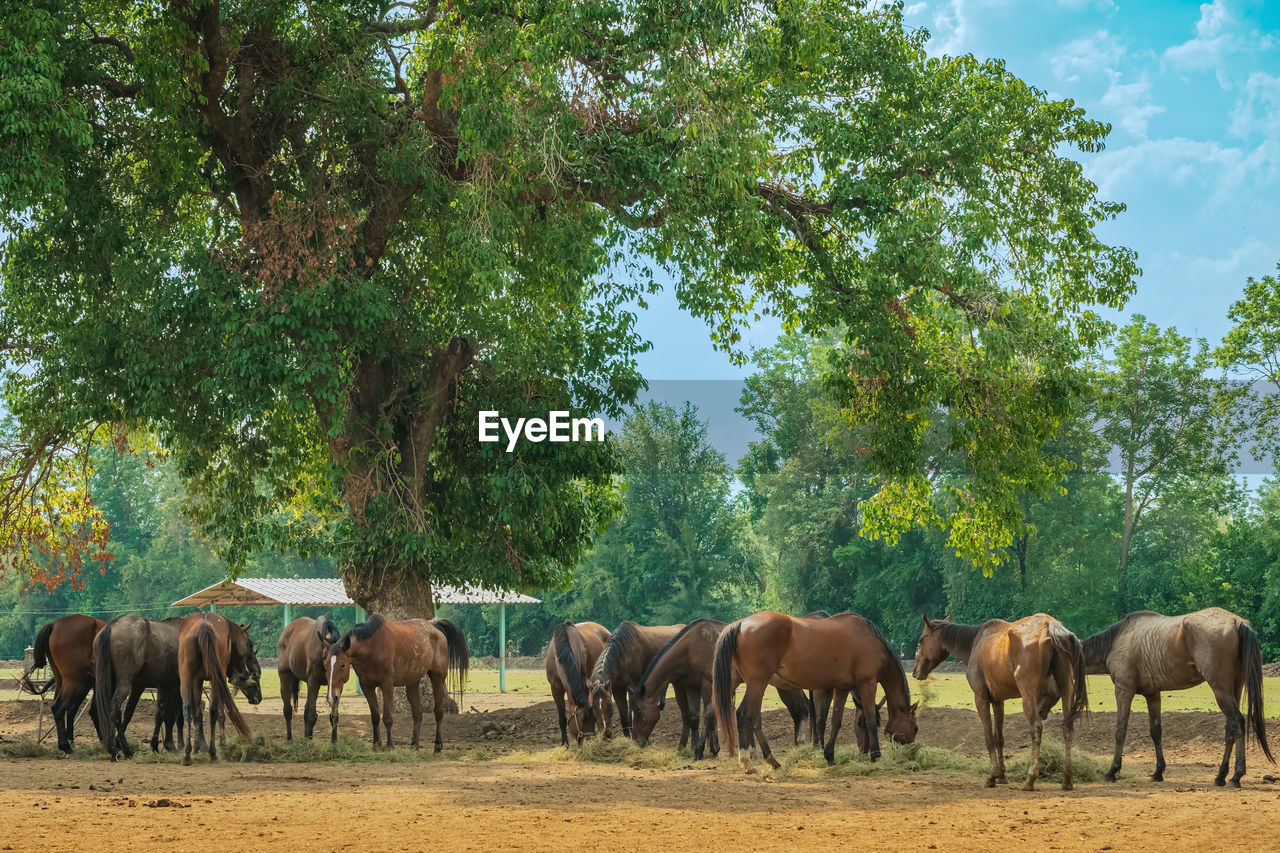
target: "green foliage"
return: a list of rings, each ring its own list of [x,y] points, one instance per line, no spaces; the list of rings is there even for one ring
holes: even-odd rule
[[[546,444],[509,456],[474,442],[477,409],[573,407],[616,415],[638,391],[631,312],[661,265],[676,272],[678,298],[737,359],[742,326],[767,308],[808,333],[841,330],[828,374],[845,418],[868,431],[868,468],[883,477],[865,523],[891,544],[911,525],[946,526],[950,547],[979,564],[999,560],[1021,516],[1017,495],[1055,482],[1060,466],[1039,452],[1083,386],[1076,356],[1105,329],[1090,305],[1121,306],[1137,273],[1133,252],[1101,242],[1094,230],[1123,209],[1099,198],[1070,151],[1099,151],[1109,128],[1017,79],[1000,62],[927,55],[925,31],[905,28],[900,3],[799,0],[778,5],[702,4],[672,14],[667,5],[606,0],[431,6],[259,0],[158,8],[131,0],[6,0],[0,50],[0,211],[7,234],[0,263],[6,403],[22,425],[22,458],[54,459],[76,436],[105,424],[155,431],[192,491],[191,511],[235,568],[266,546],[333,553],[362,604],[421,611],[432,579],[518,587],[560,585],[617,504],[610,486],[619,464],[609,448]],[[971,476],[947,483],[943,504],[924,500],[919,464],[931,426]]]

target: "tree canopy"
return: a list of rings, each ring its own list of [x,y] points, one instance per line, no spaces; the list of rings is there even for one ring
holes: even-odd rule
[[[999,62],[926,54],[927,32],[904,27],[901,4],[818,0],[760,3],[545,0],[516,3],[238,0],[86,1],[5,0],[0,49],[0,210],[4,231],[0,317],[6,402],[19,424],[4,464],[7,506],[50,491],[66,453],[105,425],[118,435],[153,430],[191,488],[192,512],[235,564],[267,542],[334,552],[353,597],[369,608],[428,613],[430,581],[470,580],[515,587],[560,581],[618,503],[611,486],[618,460],[609,445],[527,445],[510,457],[474,441],[475,411],[487,407],[518,415],[560,407],[617,414],[639,387],[632,313],[660,266],[673,271],[678,298],[737,359],[741,327],[766,309],[811,334],[839,330],[828,382],[849,423],[866,427],[869,465],[881,476],[870,528],[892,541],[913,523],[947,527],[952,547],[978,563],[1002,556],[1020,517],[1019,492],[1055,483],[1062,466],[1041,452],[1083,385],[1077,357],[1105,328],[1089,307],[1122,305],[1137,273],[1133,252],[1101,241],[1095,229],[1123,208],[1102,198],[1069,153],[1100,149],[1109,127],[1018,79]],[[933,502],[925,433],[943,424],[942,448],[963,458],[968,476],[948,482]],[[2,531],[11,553],[24,519],[17,517]]]

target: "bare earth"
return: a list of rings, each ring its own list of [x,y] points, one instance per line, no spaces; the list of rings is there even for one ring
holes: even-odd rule
[[[1280,786],[1259,750],[1251,744],[1244,790],[1212,786],[1224,722],[1218,714],[1165,714],[1164,732],[1169,768],[1163,785],[1145,780],[1153,760],[1144,715],[1132,718],[1125,771],[1119,783],[1086,783],[1065,794],[1053,782],[1030,794],[1015,788],[984,789],[980,777],[933,772],[882,778],[843,778],[821,775],[779,782],[762,773],[746,776],[726,758],[655,771],[616,765],[521,760],[518,751],[541,752],[559,743],[554,711],[548,700],[467,694],[462,707],[480,710],[444,719],[445,759],[418,763],[209,764],[203,757],[190,769],[174,764],[75,759],[0,760],[0,810],[7,818],[0,850],[270,849],[284,844],[318,850],[379,849],[590,851],[602,849],[805,849],[838,844],[856,849],[937,850],[1010,848],[1051,850],[1256,849],[1273,844],[1280,814]],[[922,741],[982,756],[982,731],[974,712],[956,709],[923,709],[920,718]],[[33,703],[0,701],[0,738],[31,738],[35,722]],[[1078,743],[1089,753],[1109,759],[1113,715],[1097,713],[1079,727]],[[283,737],[278,698],[248,715],[254,732]],[[768,714],[768,730],[778,751],[790,749],[790,722],[781,711]],[[1014,758],[1028,745],[1023,721],[1011,716],[1007,723],[1007,753]],[[368,719],[361,701],[343,717],[344,733],[368,733]],[[655,746],[670,748],[678,734],[674,720],[664,715]],[[411,723],[407,713],[398,715],[394,735],[405,744]],[[150,709],[143,703],[131,731],[141,738]],[[79,740],[93,737],[84,719]],[[428,717],[422,739],[433,736]],[[1056,713],[1047,730],[1058,733]]]

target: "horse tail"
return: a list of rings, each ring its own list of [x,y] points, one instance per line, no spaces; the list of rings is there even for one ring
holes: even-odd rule
[[[44,695],[53,685],[53,681],[41,688],[37,688],[30,679],[31,673],[38,669],[42,669],[49,664],[49,644],[54,625],[55,623],[51,622],[44,625],[38,633],[33,644],[34,650],[33,663],[23,674],[21,681],[23,688],[34,695]]]
[[[733,705],[734,686],[732,682],[732,672],[733,660],[736,655],[741,628],[738,622],[727,628],[717,640],[712,670],[713,676],[713,707],[720,724],[724,741],[728,748],[730,755],[737,755],[738,745],[737,720]]]
[[[453,691],[459,694],[459,703],[461,698],[469,665],[469,651],[465,635],[456,625],[449,620],[441,618],[432,620],[432,624],[443,634],[447,642],[448,658],[448,668],[453,678]]]
[[[248,726],[232,697],[227,684],[225,663],[219,660],[215,630],[207,622],[197,626],[195,638],[212,694],[242,736],[247,741],[251,740],[252,736]]]
[[[112,702],[116,689],[114,666],[111,651],[111,640],[113,623],[108,622],[97,635],[94,640],[94,653],[95,657],[94,672],[95,681],[94,690],[94,706],[97,711],[100,740],[105,751],[110,755],[114,755],[112,744],[115,738],[115,715],[112,711]]]
[[[1276,763],[1270,751],[1266,736],[1263,702],[1263,687],[1261,651],[1257,635],[1247,622],[1241,621],[1237,630],[1239,641],[1239,653],[1240,662],[1245,672],[1245,680],[1248,693],[1248,718],[1263,752],[1271,763]]]
[[[555,657],[565,683],[575,704],[583,710],[585,724],[594,722],[591,706],[585,682],[582,677],[579,661],[573,651],[569,630],[577,630],[572,620],[565,620],[554,629],[551,645],[551,652]]]
[[[1067,695],[1062,697],[1064,722],[1072,722],[1080,712],[1086,710],[1088,705],[1085,659],[1083,645],[1077,636],[1054,620],[1049,627],[1049,634],[1055,650],[1054,666],[1058,666],[1072,688],[1072,695],[1069,703]]]

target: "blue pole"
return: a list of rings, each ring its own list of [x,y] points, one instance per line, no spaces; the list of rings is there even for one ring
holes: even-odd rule
[[[500,603],[500,610],[499,635],[499,684],[500,692],[505,692],[506,656],[506,620],[505,603]]]

